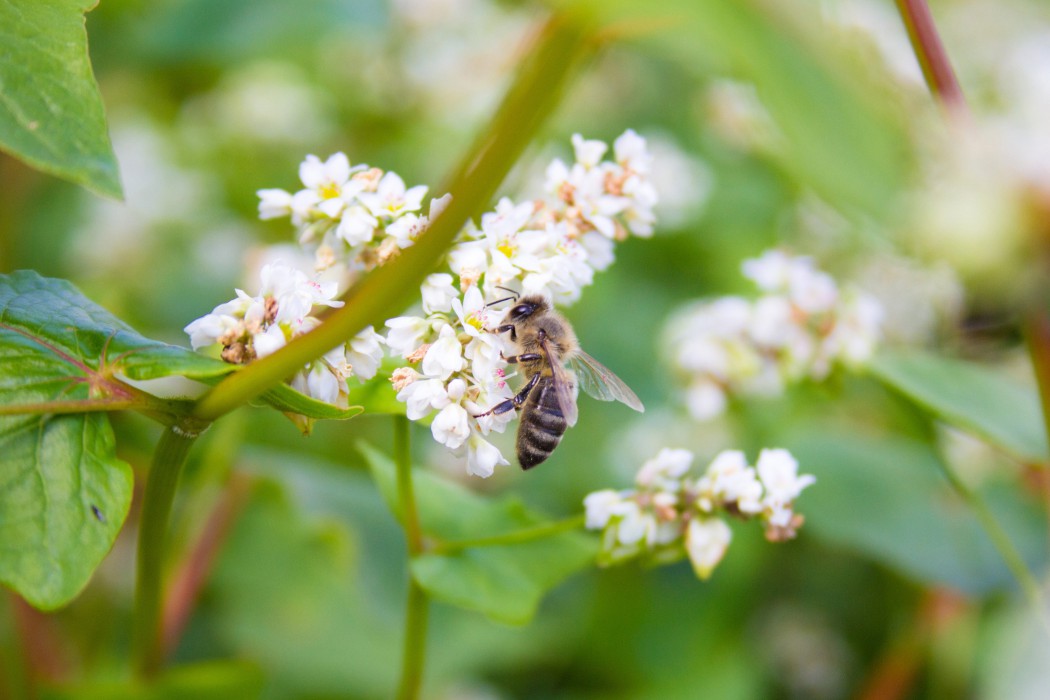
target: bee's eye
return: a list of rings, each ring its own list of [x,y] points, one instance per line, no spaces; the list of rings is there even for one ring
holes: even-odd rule
[[[532,304],[521,304],[511,309],[511,315],[516,318],[522,317],[530,315],[534,312],[535,308]]]

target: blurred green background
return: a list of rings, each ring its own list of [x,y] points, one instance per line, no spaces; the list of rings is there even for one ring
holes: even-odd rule
[[[738,263],[776,245],[815,256],[828,271],[878,296],[887,309],[887,345],[920,346],[987,362],[1030,384],[1017,329],[1017,307],[1038,274],[1027,251],[1047,212],[1050,129],[1036,118],[1050,101],[1050,8],[1041,2],[943,1],[932,5],[976,116],[969,128],[949,125],[926,92],[893,4],[887,0],[559,3],[627,29],[587,67],[503,190],[512,197],[532,197],[550,157],[569,158],[571,133],[610,141],[629,127],[649,138],[661,204],[655,238],[620,245],[616,261],[568,312],[584,347],[632,385],[649,409],[644,416],[581,398],[581,420],[548,463],[527,475],[505,467],[489,480],[471,480],[422,427],[412,426],[416,460],[485,493],[508,492],[555,518],[578,513],[589,490],[627,487],[637,467],[663,445],[689,447],[704,461],[725,448],[790,447],[818,481],[796,504],[807,520],[798,540],[773,547],[753,527],[735,526],[733,545],[710,581],[699,583],[686,563],[650,570],[629,566],[577,575],[546,598],[534,623],[514,628],[435,602],[430,626],[426,698],[749,698],[1041,697],[1047,665],[1011,578],[975,519],[941,474],[939,462],[949,461],[984,495],[1037,573],[1046,569],[1046,520],[1043,473],[934,422],[867,376],[836,376],[823,385],[798,387],[782,398],[738,403],[724,420],[695,425],[680,407],[660,338],[677,305],[704,296],[751,292]],[[187,345],[182,327],[227,299],[263,246],[292,241],[287,221],[258,222],[256,189],[297,187],[296,168],[307,152],[325,157],[336,150],[435,189],[491,113],[548,5],[484,0],[225,0],[105,0],[86,17],[92,58],[104,98],[127,198],[107,201],[0,155],[0,271],[28,268],[66,279],[148,336]],[[192,455],[176,507],[173,569],[213,531],[216,508],[235,514],[218,525],[221,548],[175,654],[176,664],[230,658],[242,663],[184,680],[172,693],[200,697],[204,687],[257,688],[265,698],[382,698],[394,687],[400,654],[405,554],[401,532],[379,498],[357,449],[361,441],[389,450],[390,417],[365,415],[345,423],[319,423],[309,439],[272,410],[244,409],[215,425]],[[11,657],[28,664],[62,697],[86,697],[83,684],[119,678],[127,654],[133,571],[134,513],[111,554],[80,599],[52,616],[31,612],[12,598],[1,610],[4,640],[28,625],[35,636]],[[142,474],[159,430],[137,415],[115,417],[120,455]]]

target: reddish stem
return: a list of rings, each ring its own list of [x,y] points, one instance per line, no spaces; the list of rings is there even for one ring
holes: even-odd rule
[[[15,627],[22,644],[22,652],[31,683],[41,680],[52,682],[67,680],[70,676],[75,665],[68,644],[52,618],[29,605],[26,601],[16,594],[10,594]]]
[[[163,655],[167,656],[174,651],[195,606],[200,593],[247,499],[250,481],[247,477],[234,475],[208,519],[189,555],[174,576],[164,608],[162,625],[163,645]]]
[[[965,98],[938,33],[932,16],[925,0],[896,0],[897,7],[908,32],[910,40],[930,91],[951,113],[964,114],[967,110]]]

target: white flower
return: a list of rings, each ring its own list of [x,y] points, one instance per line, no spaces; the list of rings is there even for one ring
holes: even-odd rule
[[[616,161],[621,165],[637,174],[649,174],[652,158],[647,149],[646,140],[631,129],[628,129],[614,141],[614,150]]]
[[[342,347],[338,347],[328,352],[321,358],[313,362],[296,375],[291,382],[291,386],[301,392],[317,400],[334,405],[345,405],[346,385],[346,377],[348,373]]]
[[[706,421],[721,415],[726,409],[728,401],[725,392],[720,385],[712,381],[699,381],[692,384],[687,388],[685,396],[687,409],[692,417],[699,421]]]
[[[257,357],[260,358],[268,356],[282,347],[287,343],[287,339],[283,330],[280,325],[275,324],[270,326],[264,331],[257,333],[252,336],[252,343]]]
[[[755,470],[748,465],[743,452],[736,450],[727,450],[718,454],[709,466],[705,475],[698,484],[698,490],[710,494],[701,496],[701,506],[703,510],[710,511],[714,505],[733,504],[743,513],[753,514],[762,510],[761,498],[762,494],[762,485],[756,477]],[[708,500],[703,499],[714,499],[714,503]]]
[[[406,213],[387,226],[385,230],[386,234],[396,240],[398,248],[403,249],[413,244],[418,236],[426,227],[429,222],[427,217],[420,217],[415,214],[410,213]]]
[[[663,448],[655,457],[645,462],[636,477],[636,483],[640,486],[665,491],[676,491],[680,486],[680,480],[688,471],[695,457],[689,450],[679,449]]]
[[[811,475],[798,476],[798,462],[786,449],[762,449],[756,467],[766,493],[765,500],[771,504],[789,504],[796,499],[803,489],[814,483],[816,479]]]
[[[379,222],[368,210],[361,206],[356,205],[346,208],[342,213],[340,222],[336,230],[336,235],[352,247],[361,245],[372,241]]]
[[[453,278],[451,274],[443,273],[436,273],[428,276],[421,288],[422,303],[424,311],[429,314],[438,313],[449,313],[452,309],[452,300],[459,297],[459,293],[453,284]]]
[[[773,348],[779,348],[787,345],[793,326],[791,303],[784,297],[771,295],[760,298],[754,305],[751,317],[750,330],[751,337],[758,343]]]
[[[754,282],[763,292],[782,292],[788,288],[792,269],[794,265],[791,257],[781,250],[775,249],[764,252],[759,258],[747,259],[741,265],[743,275]]]
[[[383,346],[385,342],[381,335],[375,332],[374,327],[368,326],[347,343],[346,360],[352,368],[353,374],[363,381],[375,377],[384,354]]]
[[[416,186],[406,191],[404,182],[395,172],[387,172],[379,182],[376,192],[362,192],[358,197],[363,204],[378,218],[389,220],[395,219],[404,213],[417,211],[421,208],[422,200],[428,188],[424,186]]]
[[[195,350],[212,345],[218,342],[219,338],[230,332],[235,332],[238,336],[242,332],[243,324],[241,319],[229,314],[218,312],[225,304],[217,308],[213,313],[204,316],[193,321],[184,328],[184,332],[190,336],[191,347]]]
[[[813,314],[826,312],[832,309],[838,300],[838,291],[837,286],[831,277],[825,273],[812,269],[811,264],[800,264],[793,265],[790,271],[789,290],[790,299],[798,308],[807,313]],[[808,259],[804,258],[799,260],[809,263]]]
[[[411,316],[388,319],[385,324],[389,330],[386,341],[391,353],[403,356],[407,356],[420,347],[423,343],[426,336],[431,331],[431,324],[429,319]]]
[[[416,379],[402,388],[397,395],[397,399],[406,404],[406,415],[411,420],[419,420],[429,414],[432,409],[438,409],[446,407],[450,402],[446,391],[444,382],[439,379],[431,378],[429,379]]]
[[[713,570],[722,559],[730,543],[732,534],[730,529],[722,519],[713,518],[707,519],[695,518],[690,521],[686,531],[685,542],[686,550],[697,576],[703,580],[709,578]]]
[[[481,292],[476,286],[471,286],[465,293],[462,298],[457,297],[451,300],[451,306],[457,317],[461,327],[471,338],[480,338],[486,327],[487,315],[488,310]]]
[[[469,418],[467,412],[460,404],[450,403],[437,414],[431,426],[432,435],[436,441],[451,449],[457,449],[465,442],[470,435]],[[421,383],[416,381],[412,386]]]
[[[605,489],[588,494],[584,500],[586,516],[586,528],[591,529],[602,529],[608,524],[611,518],[622,510],[623,497],[620,492],[610,489]]]
[[[655,526],[655,522],[651,516],[642,512],[636,503],[632,501],[624,501],[618,509],[619,521],[615,524],[616,540],[625,545],[632,545],[640,543],[647,539],[649,533]]]
[[[259,218],[265,220],[292,215],[292,204],[293,198],[292,194],[282,189],[261,189],[256,193],[260,200],[258,207]]]
[[[577,162],[589,169],[598,165],[608,148],[604,142],[597,140],[586,140],[579,134],[574,134],[571,139],[574,149]]]
[[[343,153],[337,152],[323,162],[315,155],[308,155],[299,168],[300,179],[305,187],[318,193],[322,199],[339,198],[342,192],[342,187],[348,184],[352,171],[348,157]]]
[[[497,448],[476,433],[472,433],[468,441],[467,450],[467,469],[470,474],[486,478],[492,475],[497,464],[508,465],[509,463]]]
[[[427,351],[422,363],[422,371],[426,375],[447,380],[453,373],[461,370],[466,366],[466,362],[462,355],[463,347],[458,339],[455,331],[451,325],[446,325],[441,328],[438,338]]]

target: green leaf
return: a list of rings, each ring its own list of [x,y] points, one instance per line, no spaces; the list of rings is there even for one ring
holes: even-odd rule
[[[149,683],[82,682],[68,688],[47,689],[41,695],[46,700],[179,700],[192,697],[196,700],[222,700],[235,697],[247,700],[261,696],[265,678],[259,667],[241,660],[231,661],[212,661],[171,668]]]
[[[132,379],[145,380],[175,375],[204,379],[230,373],[230,365],[183,348],[144,337],[106,310],[85,297],[68,281],[42,277],[33,271],[19,271],[9,275],[0,275],[0,345],[6,356],[18,355],[20,366],[8,368],[7,377],[18,384],[25,384],[19,374],[31,369],[37,383],[44,381],[59,385],[67,391],[82,394],[74,385],[91,378],[103,370],[121,373]]]
[[[979,595],[1015,586],[1015,581],[974,514],[948,484],[936,454],[927,445],[893,438],[876,439],[854,435],[829,436],[826,431],[814,432],[789,442],[803,472],[815,474],[818,481],[800,497],[795,509],[807,518],[802,532],[870,556],[919,581],[936,585],[947,585],[968,594]],[[1045,521],[1038,503],[1011,485],[988,488],[984,495],[995,516],[1029,564],[1041,571],[1047,560]]]
[[[345,409],[307,396],[287,385],[276,385],[262,396],[263,401],[272,407],[285,412],[302,415],[312,419],[326,419],[341,420],[348,419],[360,414],[365,409],[360,406],[351,406]]]
[[[981,365],[914,352],[904,354],[881,353],[870,365],[870,371],[881,381],[945,422],[971,432],[1004,449],[1022,461],[1039,463],[1046,462],[1050,456],[1042,416],[1042,411],[1036,389],[1015,383],[1012,379]]]
[[[0,0],[0,44],[3,48],[0,73],[0,147],[37,168],[85,186],[101,194],[122,197],[117,165],[108,134],[102,100],[92,72],[87,47],[84,13],[96,5],[98,0]]]
[[[67,603],[82,589],[111,546],[128,513],[133,480],[130,467],[115,456],[114,438],[108,421],[103,414],[25,415],[0,416],[0,449],[4,466],[0,489],[0,579],[40,609],[52,609]],[[90,314],[70,313],[69,300],[76,291],[64,283],[54,285],[29,272],[0,278],[0,405],[31,404],[59,398],[88,399],[88,380],[94,373],[81,351],[104,345],[104,336],[93,331]],[[81,335],[73,325],[79,320],[88,328]]]
[[[524,624],[534,616],[544,594],[569,576],[593,563],[597,548],[595,541],[579,533],[565,532],[545,538],[512,544],[471,547],[449,554],[428,553],[415,558],[411,565],[413,577],[433,597],[463,608],[481,612],[496,620],[513,624]],[[488,499],[482,498],[457,485],[425,472],[415,471],[413,477],[421,526],[427,535],[446,541],[463,540],[503,535],[544,524],[547,520],[528,510],[514,498]],[[395,469],[391,459],[363,443],[360,448],[366,458],[378,487],[393,512],[400,518]]]
[[[812,26],[811,12],[798,12],[791,3],[772,3],[759,0],[667,0],[641,4],[632,0],[561,0],[553,4],[587,10],[614,29],[636,26],[644,30],[628,34],[671,56],[699,79],[710,80],[712,73],[751,82],[784,138],[777,142],[776,162],[827,200],[846,209],[858,208],[881,217],[903,181],[908,166],[903,125],[877,99],[883,95],[866,77],[847,71],[852,62],[835,52]]]
[[[68,281],[41,277],[33,271],[21,271],[0,277],[0,359],[8,369],[0,383],[0,404],[18,405],[54,399],[87,399],[89,382],[103,381],[110,375],[117,372],[135,380],[151,380],[175,375],[211,382],[236,371],[238,367],[190,350],[144,337],[112,314],[85,297]],[[286,385],[281,385],[264,394],[263,401],[279,410],[303,415],[311,419],[347,419],[361,412],[361,407],[340,408],[306,396]]]
[[[131,467],[115,456],[113,432],[105,416],[100,413],[50,416],[37,415],[0,417],[0,454],[4,455],[0,486],[0,580],[39,609],[54,609],[68,603],[80,592],[111,547],[127,515],[133,490]]]

